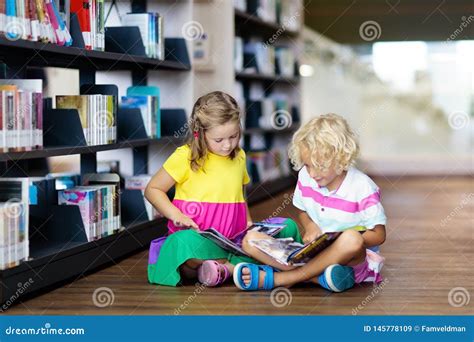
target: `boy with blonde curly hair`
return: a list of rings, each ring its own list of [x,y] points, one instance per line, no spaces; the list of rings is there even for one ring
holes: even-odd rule
[[[234,272],[234,281],[237,287],[243,290],[271,289],[279,286],[291,286],[300,282],[314,282],[331,291],[340,292],[352,287],[356,283],[367,281],[381,282],[382,278],[379,272],[383,258],[367,248],[381,245],[385,240],[385,230],[386,218],[380,199],[380,190],[371,179],[352,165],[360,150],[355,135],[344,118],[335,114],[326,114],[313,119],[299,129],[294,135],[289,148],[290,159],[295,169],[299,171],[297,184],[294,193],[293,204],[299,211],[299,218],[302,225],[299,229],[304,243],[309,242],[325,232],[342,232],[335,242],[302,267],[284,266],[251,245],[250,239],[272,239],[261,233],[249,232],[243,242],[243,249],[252,257],[265,265],[243,263],[236,265]],[[274,273],[273,267],[281,271]],[[366,230],[357,229],[361,227]]]

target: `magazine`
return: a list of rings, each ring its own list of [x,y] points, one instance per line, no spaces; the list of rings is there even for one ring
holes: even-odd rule
[[[248,256],[242,248],[242,241],[244,237],[248,231],[254,231],[264,233],[270,236],[274,236],[287,226],[281,223],[269,223],[264,221],[255,223],[252,226],[229,239],[215,229],[211,228],[198,233],[212,241],[222,248],[233,253],[240,255]]]
[[[254,239],[250,240],[250,244],[262,251],[283,265],[301,266],[314,257],[334,242],[341,233],[342,232],[330,232],[322,234],[312,241],[304,245],[295,241],[291,238],[279,239]]]

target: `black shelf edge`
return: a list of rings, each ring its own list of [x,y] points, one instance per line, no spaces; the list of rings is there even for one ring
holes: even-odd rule
[[[244,130],[243,134],[246,135],[258,134],[271,133],[275,134],[282,133],[290,133],[296,131],[299,127],[299,125],[292,125],[292,126],[285,128],[280,129],[276,129],[252,128],[248,128]]]
[[[40,150],[36,150],[19,152],[12,152],[0,153],[0,162],[5,161],[21,160],[43,158],[66,155],[82,154],[86,154],[112,150],[145,146],[160,142],[166,142],[181,143],[184,138],[166,137],[162,137],[157,139],[142,139],[121,141],[114,144],[108,144],[91,146],[63,147],[47,147]]]
[[[10,299],[15,293],[16,304],[26,297],[30,297],[59,286],[66,282],[91,273],[138,251],[147,248],[151,240],[166,234],[167,228],[166,219],[158,219],[134,225],[113,235],[94,241],[81,244],[66,250],[61,250],[59,245],[56,254],[45,256],[25,262],[14,268],[0,271],[0,279],[3,285],[3,292],[1,292],[1,304]],[[15,292],[19,284],[31,284],[18,298]]]
[[[290,188],[295,186],[297,179],[297,174],[291,174],[274,180],[253,184],[247,187],[246,191],[247,195],[247,201],[249,205],[254,205],[265,200],[271,199],[268,196],[274,196]]]
[[[9,64],[15,63],[24,65],[26,61],[29,66],[57,67],[76,68],[85,68],[95,70],[120,70],[127,69],[168,70],[185,71],[190,70],[190,66],[184,64],[177,61],[161,61],[147,57],[124,54],[114,52],[87,50],[83,48],[59,46],[54,44],[21,40],[12,41],[5,38],[0,37],[0,59]]]
[[[241,28],[245,26],[245,32],[251,33],[255,35],[258,31],[266,35],[271,35],[279,32],[281,36],[293,37],[297,37],[300,32],[283,29],[283,26],[275,22],[268,22],[263,20],[257,16],[248,13],[244,11],[238,9],[234,9],[235,17],[235,25]]]
[[[300,80],[298,77],[288,77],[277,75],[267,75],[251,73],[238,72],[235,76],[236,80],[243,81],[257,81],[268,82],[279,83],[294,84],[298,84]]]

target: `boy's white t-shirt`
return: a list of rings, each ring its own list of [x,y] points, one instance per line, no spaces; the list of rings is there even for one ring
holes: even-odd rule
[[[338,189],[330,192],[326,187],[320,187],[315,180],[311,178],[304,166],[299,172],[298,177],[298,181],[294,192],[293,203],[299,209],[306,212],[309,216],[320,228],[324,232],[343,231],[356,226],[363,226],[368,229],[372,229],[377,225],[386,225],[386,218],[383,207],[380,201],[380,191],[376,184],[366,175],[354,167],[350,167],[342,183]]]

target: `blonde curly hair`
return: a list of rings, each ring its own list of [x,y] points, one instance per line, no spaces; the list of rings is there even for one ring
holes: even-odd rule
[[[344,118],[336,114],[330,113],[316,117],[298,129],[293,136],[288,152],[290,160],[295,170],[301,169],[303,165],[302,156],[302,149],[306,149],[310,154],[311,161],[314,167],[320,170],[326,170],[333,167],[337,170],[347,170],[354,162],[359,152],[359,145],[356,136]]]

